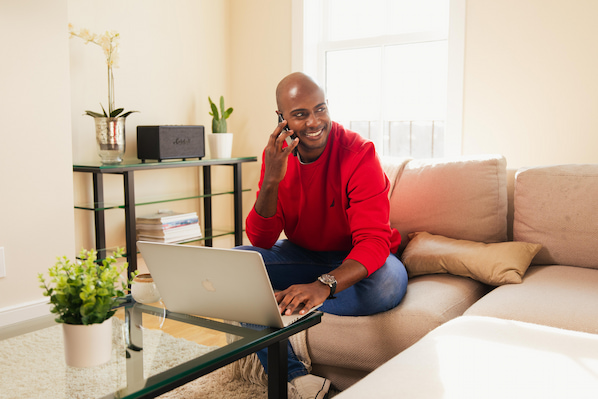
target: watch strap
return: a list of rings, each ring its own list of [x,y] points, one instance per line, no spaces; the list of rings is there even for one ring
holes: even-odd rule
[[[330,293],[327,299],[335,299],[336,297],[334,296],[335,290],[336,292],[337,283],[335,280],[330,286]]]
[[[337,285],[336,279],[332,276],[326,274],[318,277],[318,281],[319,281],[324,284],[329,286],[330,290],[330,293],[327,299],[335,299],[334,293],[335,293]]]

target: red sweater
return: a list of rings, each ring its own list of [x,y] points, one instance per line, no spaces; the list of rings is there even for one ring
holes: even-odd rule
[[[276,215],[269,218],[261,217],[253,208],[246,219],[246,232],[253,246],[271,248],[278,239],[282,230],[291,242],[312,251],[351,251],[346,259],[353,259],[365,266],[369,275],[381,267],[385,262],[389,254],[397,251],[401,239],[398,231],[390,228],[389,217],[390,206],[388,198],[389,181],[380,164],[373,143],[333,121],[325,150],[315,162],[304,165],[300,163],[298,157],[289,156],[286,175],[279,185],[277,210]],[[259,187],[263,184],[265,163],[263,157]]]

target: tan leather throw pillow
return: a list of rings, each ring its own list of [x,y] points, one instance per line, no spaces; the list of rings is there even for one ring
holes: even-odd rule
[[[533,257],[538,253],[542,246],[537,244],[522,242],[505,242],[489,244],[464,240],[453,239],[438,235],[433,235],[426,232],[417,232],[409,234],[410,241],[402,256],[402,260],[406,267],[410,277],[426,274],[448,273],[471,278],[489,285],[497,286],[502,284],[521,283],[523,276],[527,270]]]

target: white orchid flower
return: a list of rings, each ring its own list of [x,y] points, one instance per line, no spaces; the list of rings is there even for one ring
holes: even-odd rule
[[[69,22],[68,29],[71,37],[78,37],[84,40],[86,44],[91,42],[101,47],[104,53],[106,59],[106,63],[108,67],[108,86],[109,110],[107,114],[102,106],[103,114],[90,111],[85,111],[87,115],[94,117],[125,117],[136,111],[130,111],[123,114],[124,108],[115,109],[114,104],[114,82],[112,68],[118,67],[119,55],[119,44],[120,34],[113,30],[107,31],[103,34],[99,35],[92,33],[87,29],[82,29],[78,31]]]

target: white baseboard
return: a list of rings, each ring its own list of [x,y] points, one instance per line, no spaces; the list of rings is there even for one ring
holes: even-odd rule
[[[2,308],[0,310],[0,327],[32,319],[50,314],[50,306],[47,297],[38,301],[30,302],[10,307]]]

